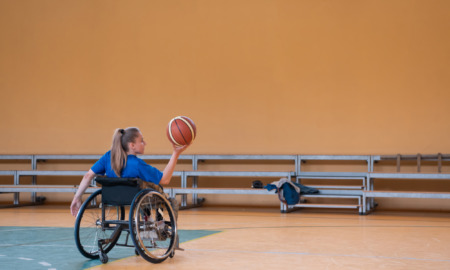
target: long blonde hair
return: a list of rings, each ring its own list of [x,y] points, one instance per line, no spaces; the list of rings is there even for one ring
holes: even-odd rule
[[[113,170],[118,177],[122,177],[121,176],[122,169],[126,166],[127,160],[127,153],[129,150],[128,144],[131,142],[135,142],[136,138],[140,135],[140,129],[133,127],[124,129],[116,129],[113,138],[111,150],[111,166]]]

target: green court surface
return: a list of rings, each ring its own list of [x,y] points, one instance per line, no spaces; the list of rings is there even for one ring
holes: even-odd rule
[[[58,270],[83,269],[95,266],[102,263],[98,260],[91,260],[84,257],[80,254],[75,244],[73,228],[45,227],[0,227],[0,268],[10,270],[14,269],[21,270],[27,269],[28,270]],[[109,263],[116,260],[136,255],[133,247],[128,247],[116,246],[108,253]],[[220,231],[190,230],[179,230],[179,237],[181,243],[213,234]]]

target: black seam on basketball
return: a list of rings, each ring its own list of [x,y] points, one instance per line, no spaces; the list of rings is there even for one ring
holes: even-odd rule
[[[180,134],[181,134],[181,136],[183,139],[184,141],[186,145],[187,143],[187,141],[183,135],[183,134],[176,120],[175,123],[178,129]]]

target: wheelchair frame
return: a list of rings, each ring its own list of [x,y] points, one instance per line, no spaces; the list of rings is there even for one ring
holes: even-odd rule
[[[83,203],[77,215],[75,226],[75,241],[78,249],[82,255],[90,259],[99,259],[103,263],[108,263],[107,253],[116,245],[130,247],[135,247],[135,254],[141,256],[146,260],[153,263],[159,263],[174,255],[178,240],[176,218],[171,205],[164,195],[153,189],[140,189],[140,179],[132,178],[112,178],[98,177],[94,180],[102,185],[102,189],[96,191]],[[129,219],[125,220],[126,206],[130,206],[129,211]],[[123,232],[127,233],[125,239],[121,238]],[[133,245],[128,242],[130,237]],[[119,243],[122,239],[125,243]]]

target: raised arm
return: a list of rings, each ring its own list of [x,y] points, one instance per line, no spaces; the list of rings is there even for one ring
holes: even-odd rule
[[[179,157],[180,155],[189,145],[187,145],[182,147],[178,147],[174,145],[173,146],[173,152],[171,157],[163,172],[163,175],[160,181],[161,186],[162,185],[166,185],[170,183],[173,173]]]

